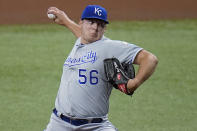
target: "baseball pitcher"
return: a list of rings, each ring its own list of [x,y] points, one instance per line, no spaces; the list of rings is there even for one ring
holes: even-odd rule
[[[112,40],[104,36],[104,33],[109,22],[107,18],[107,11],[102,7],[98,5],[88,5],[83,12],[79,24],[77,24],[71,20],[69,18],[64,12],[54,7],[50,7],[47,12],[55,15],[53,20],[58,24],[68,27],[77,38],[72,50],[65,60],[59,89],[55,102],[55,106],[52,112],[49,124],[47,126],[46,131],[118,131],[115,127],[108,119],[109,103],[109,99],[112,89],[114,88],[119,90],[127,95],[132,95],[137,88],[148,78],[151,76],[155,69],[158,61],[155,55],[136,45],[122,41],[116,40]],[[132,64],[136,64],[140,66],[135,76],[134,68]]]

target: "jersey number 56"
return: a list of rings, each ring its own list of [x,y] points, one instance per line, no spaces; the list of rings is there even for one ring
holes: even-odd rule
[[[96,70],[92,70],[88,72],[86,69],[79,69],[79,78],[78,82],[81,84],[86,84],[87,82],[87,81],[92,85],[96,85],[98,82],[98,78],[96,77],[98,73],[98,71]],[[89,82],[88,80],[89,78]]]

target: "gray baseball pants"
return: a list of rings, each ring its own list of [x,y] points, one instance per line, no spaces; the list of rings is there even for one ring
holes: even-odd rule
[[[67,122],[62,120],[62,119],[58,117],[53,113],[52,113],[49,124],[47,126],[46,130],[43,131],[118,131],[112,124],[112,123],[108,121],[110,120],[104,120],[100,123],[90,123],[78,126],[73,125]]]

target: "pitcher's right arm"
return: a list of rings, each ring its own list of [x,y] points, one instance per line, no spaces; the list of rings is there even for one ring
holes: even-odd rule
[[[69,18],[65,12],[55,7],[49,7],[47,13],[47,14],[51,14],[50,13],[55,15],[56,17],[54,20],[54,22],[60,25],[66,26],[77,38],[81,36],[81,31],[80,26]]]

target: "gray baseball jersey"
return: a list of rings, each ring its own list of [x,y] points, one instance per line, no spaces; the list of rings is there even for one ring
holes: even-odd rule
[[[58,111],[68,116],[79,118],[104,117],[106,117],[108,112],[109,106],[109,97],[111,93],[112,87],[108,87],[108,85],[105,76],[103,61],[105,59],[114,57],[118,58],[120,62],[133,62],[137,53],[143,49],[133,44],[130,44],[126,42],[108,39],[104,35],[102,39],[97,41],[90,44],[80,44],[80,38],[77,40],[72,50],[66,60],[63,66],[63,73],[61,79],[60,87],[56,99],[55,106]]]

